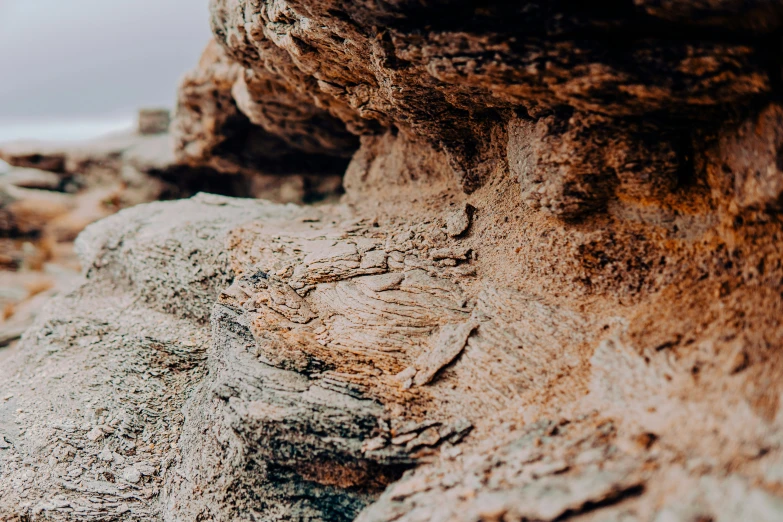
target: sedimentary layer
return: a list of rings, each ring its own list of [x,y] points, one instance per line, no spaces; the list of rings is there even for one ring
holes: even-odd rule
[[[132,208],[90,227],[79,239],[84,272],[81,287],[56,301],[25,336],[0,377],[10,391],[0,404],[1,511],[21,520],[306,520],[611,521],[778,520],[783,516],[783,430],[780,404],[783,361],[781,227],[783,125],[778,54],[782,7],[778,2],[612,2],[595,7],[570,3],[434,1],[369,2],[212,0],[214,39],[199,67],[184,81],[173,129],[179,161],[220,171],[285,173],[285,165],[327,175],[348,158],[342,203],[299,207],[203,195],[187,200]]]

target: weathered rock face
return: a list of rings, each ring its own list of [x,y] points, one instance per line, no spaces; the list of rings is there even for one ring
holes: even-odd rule
[[[19,338],[43,300],[43,296],[55,293],[79,271],[78,260],[73,252],[73,241],[85,227],[124,208],[152,201],[189,197],[202,191],[241,197],[257,197],[279,202],[313,202],[337,198],[341,191],[342,172],[290,172],[283,176],[276,173],[235,169],[227,171],[200,164],[192,166],[175,158],[175,142],[168,132],[170,120],[169,111],[161,109],[141,109],[136,131],[119,133],[84,142],[47,143],[43,142],[16,142],[0,144],[0,157],[5,170],[0,173],[0,277],[4,291],[0,293],[0,347]]]
[[[613,2],[592,7],[570,2],[386,1],[376,2],[212,0],[215,37],[198,69],[184,82],[173,130],[180,161],[224,171],[329,174],[356,148],[345,172],[343,204],[300,207],[209,196],[130,209],[92,227],[80,239],[85,281],[75,292],[54,302],[0,372],[9,397],[0,396],[0,513],[23,520],[116,519],[120,520],[605,521],[776,521],[783,518],[783,375],[782,150],[778,50],[783,6],[778,2]]]
[[[499,158],[493,130],[518,114],[534,119],[552,118],[547,127],[554,136],[565,132],[573,160],[592,170],[591,159],[572,149],[600,145],[612,139],[617,127],[628,150],[613,162],[636,155],[635,148],[646,145],[644,125],[653,122],[653,134],[663,139],[659,130],[723,118],[726,106],[740,107],[771,94],[779,74],[773,33],[779,28],[782,16],[779,3],[704,2],[698,3],[617,2],[590,8],[567,2],[481,3],[458,1],[364,3],[348,7],[334,1],[249,2],[213,0],[213,27],[218,41],[239,66],[229,75],[217,74],[222,105],[235,105],[249,120],[301,150],[313,152],[312,139],[336,153],[347,148],[334,141],[343,134],[335,118],[354,134],[368,134],[395,127],[441,150],[466,190],[473,191],[485,181]],[[626,176],[623,166],[610,163],[604,175]],[[585,174],[566,157],[559,158],[578,179]],[[669,145],[660,146],[661,161],[667,162]],[[296,136],[309,135],[303,144]]]
[[[305,174],[314,172],[322,176],[341,174],[351,154],[356,147],[356,138],[348,134],[343,125],[327,113],[312,106],[280,83],[270,79],[249,78],[245,70],[230,59],[216,43],[212,43],[205,51],[198,69],[185,78],[179,92],[178,114],[173,127],[178,161],[199,167],[206,165],[224,173],[275,174]],[[267,105],[258,105],[248,96],[246,88],[248,80],[262,90]]]

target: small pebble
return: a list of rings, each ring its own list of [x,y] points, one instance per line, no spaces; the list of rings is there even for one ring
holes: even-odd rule
[[[94,442],[99,440],[104,436],[104,432],[99,428],[98,427],[94,427],[85,435],[87,439]]]
[[[109,462],[114,460],[114,456],[112,452],[112,451],[107,448],[103,449],[98,455],[99,459],[105,462]]]
[[[135,469],[137,469],[142,475],[146,476],[150,476],[155,473],[155,469],[150,463],[146,462],[140,462],[135,465]]]
[[[141,479],[141,474],[137,468],[131,466],[123,470],[121,475],[124,480],[130,483],[134,484],[138,483]]]
[[[446,217],[446,228],[447,234],[451,237],[457,237],[465,233],[470,226],[471,222],[471,212],[473,208],[469,205],[464,205],[459,210],[451,214]]]

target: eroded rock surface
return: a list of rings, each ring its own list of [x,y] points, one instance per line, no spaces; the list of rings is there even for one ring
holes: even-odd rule
[[[346,6],[339,2],[307,0],[264,2],[215,0],[211,2],[213,30],[221,50],[212,45],[195,82],[209,88],[203,99],[193,94],[194,78],[186,81],[181,91],[180,128],[204,127],[203,138],[186,131],[180,133],[182,153],[189,157],[194,149],[211,162],[235,161],[235,146],[222,151],[206,143],[226,142],[244,127],[228,120],[245,118],[292,147],[310,153],[329,151],[334,154],[351,149],[338,140],[347,131],[363,136],[393,128],[409,134],[444,152],[444,157],[465,190],[472,191],[486,182],[501,157],[505,140],[500,122],[521,115],[547,125],[546,135],[568,134],[560,152],[552,149],[553,140],[543,145],[560,169],[581,177],[580,170],[593,169],[595,152],[616,139],[616,126],[625,145],[613,148],[619,176],[649,176],[642,167],[624,167],[636,162],[634,149],[650,144],[648,126],[655,135],[724,117],[726,106],[737,108],[771,95],[779,73],[768,38],[781,26],[781,8],[778,2],[706,2],[690,9],[677,3],[618,2],[607,6],[589,7],[563,2],[509,4],[505,2],[386,2]],[[273,161],[287,147],[241,148]],[[668,145],[660,144],[651,153],[670,170],[673,163]],[[216,108],[217,112],[201,124],[199,113]],[[548,177],[545,159],[535,175]],[[586,211],[595,206],[595,196],[587,195]],[[600,186],[606,173],[592,172]],[[580,192],[602,192],[597,186]]]
[[[129,209],[91,227],[80,239],[85,279],[76,291],[54,301],[3,366],[0,400],[0,512],[18,520],[95,520],[628,521],[780,520],[783,516],[783,387],[783,299],[780,69],[777,56],[783,8],[779,2],[615,2],[595,7],[573,3],[379,2],[212,0],[214,37],[199,67],[183,83],[173,132],[180,162],[226,172],[332,175],[349,156],[342,203],[303,207],[208,196]]]

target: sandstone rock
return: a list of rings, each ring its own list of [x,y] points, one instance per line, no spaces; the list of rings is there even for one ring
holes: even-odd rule
[[[19,321],[9,324],[0,324],[0,348],[4,347],[14,341],[18,340],[32,323],[24,321]]]
[[[780,210],[783,193],[783,107],[777,104],[771,104],[763,109],[758,115],[739,124],[725,129],[717,136],[717,141],[706,154],[706,162],[707,176],[717,201],[729,204],[735,211],[744,210]]]
[[[267,172],[249,172],[228,176],[205,166],[193,168],[179,162],[175,155],[174,138],[166,132],[140,132],[117,133],[83,143],[59,143],[19,142],[0,145],[0,156],[16,167],[0,177],[0,230],[13,236],[44,235],[58,242],[70,242],[89,224],[122,208],[157,200],[187,197],[203,190],[231,195],[261,198],[284,202],[314,202],[335,197],[341,190],[341,173],[293,173],[282,177],[274,168]],[[140,112],[140,126],[152,124],[141,119],[161,117],[155,110]]]
[[[364,520],[504,517],[554,520],[566,513],[590,513],[596,503],[604,516],[662,517],[672,499],[665,485],[674,478],[689,495],[700,496],[699,482],[689,471],[675,477],[669,462],[702,455],[731,459],[734,451],[710,449],[711,439],[691,425],[698,442],[654,420],[646,405],[632,415],[634,405],[654,404],[665,417],[676,410],[707,429],[716,413],[704,404],[694,417],[696,395],[684,400],[666,390],[672,386],[694,386],[680,376],[666,384],[671,367],[659,356],[648,363],[631,348],[615,354],[617,343],[601,345],[588,366],[579,347],[593,344],[602,324],[621,323],[598,312],[578,313],[515,290],[494,288],[456,270],[413,262],[420,244],[446,242],[437,219],[411,227],[413,235],[400,233],[395,221],[361,222],[346,208],[309,209],[202,195],[191,201],[155,204],[127,210],[91,227],[79,242],[87,280],[76,292],[58,299],[28,336],[7,370],[52,375],[36,386],[66,386],[78,394],[57,408],[57,425],[47,429],[50,394],[28,396],[23,380],[11,379],[9,411],[28,412],[18,419],[27,436],[20,436],[13,423],[4,424],[7,488],[0,506],[9,513],[35,513],[62,520],[84,494],[103,499],[88,512],[101,517],[118,498],[149,518],[180,519],[206,512],[213,520],[229,520],[248,512],[276,520],[262,506],[271,506],[278,517],[352,519],[407,467],[421,463],[416,472],[395,483],[360,518]],[[163,495],[126,498],[122,485],[100,486],[79,475],[59,482],[31,482],[17,462],[30,458],[54,477],[68,472],[67,462],[79,462],[91,469],[89,446],[69,454],[72,437],[108,447],[122,459],[110,459],[108,472],[130,484],[157,484]],[[441,377],[416,388],[400,387],[396,375],[408,365],[430,368],[446,335],[438,323],[470,319],[456,351],[433,366]],[[720,437],[763,437],[756,443],[768,448],[777,435],[766,422],[738,404],[720,411],[745,420],[725,423]],[[553,386],[575,401],[566,417],[530,423],[516,408],[522,404],[528,413],[558,398],[542,399]],[[728,503],[726,508],[777,517],[775,499],[754,490],[752,504]],[[88,354],[104,362],[65,384],[57,378]],[[379,251],[406,253],[402,269],[361,261]],[[633,443],[640,428],[669,444],[662,454],[655,442]],[[134,408],[128,408],[116,386],[136,388]],[[47,446],[29,439],[57,435],[66,443]],[[158,458],[164,471],[159,477],[144,466]],[[594,383],[588,396],[577,390],[592,373]],[[212,348],[204,325],[211,306]],[[644,466],[640,455],[657,463],[655,472]],[[368,275],[362,266],[380,266],[381,273]],[[478,426],[467,439],[460,439],[472,425]],[[475,300],[464,296],[482,289]],[[24,501],[14,491],[27,491]]]
[[[222,50],[211,44],[198,72],[182,86],[177,123],[180,154],[196,161],[242,166],[237,147],[230,144],[255,131],[259,157],[273,158],[282,148],[273,144],[274,135],[304,150],[314,150],[301,136],[339,150],[332,141],[343,134],[335,120],[341,120],[349,131],[363,135],[377,133],[380,128],[395,128],[445,150],[447,163],[467,191],[476,190],[501,164],[496,123],[522,111],[536,118],[550,113],[567,122],[571,110],[616,118],[657,116],[667,127],[686,117],[702,120],[720,118],[720,106],[745,103],[772,92],[771,81],[778,73],[766,68],[763,48],[752,43],[757,26],[771,32],[782,23],[778,3],[754,6],[746,12],[735,2],[699,3],[698,8],[639,1],[635,8],[582,10],[568,4],[523,7],[494,2],[477,10],[469,1],[456,6],[434,1],[414,10],[408,2],[393,2],[379,6],[362,5],[348,10],[333,2],[300,1],[271,4],[216,0],[212,2],[213,28]],[[730,43],[699,39],[687,24],[710,26],[720,20],[742,35]],[[660,23],[660,18],[689,21],[677,27]],[[203,133],[192,132],[203,121]],[[443,20],[437,26],[425,24],[432,20]],[[671,39],[674,30],[682,37]],[[224,151],[214,148],[224,142]]]
[[[509,121],[507,157],[510,174],[519,179],[523,201],[531,207],[562,218],[574,218],[595,210],[604,208],[614,194],[620,198],[646,201],[664,198],[677,188],[680,157],[665,130],[659,129],[652,130],[626,124],[621,126],[606,117],[575,113],[566,121],[556,117],[541,118],[535,123],[528,120],[513,118]]]
[[[74,202],[74,208],[66,214],[61,215],[49,221],[43,229],[44,234],[58,242],[71,242],[75,240],[79,233],[92,223],[110,215],[116,211],[115,201],[118,201],[121,190],[119,187],[107,187],[107,188],[91,190],[77,196]]]
[[[452,237],[458,237],[465,233],[470,226],[472,215],[475,209],[469,205],[465,205],[456,211],[449,214],[446,219],[446,230],[448,235]]]
[[[355,139],[341,129],[342,125],[326,112],[310,105],[302,95],[265,75],[250,81],[264,91],[256,96],[268,100],[268,106],[262,106],[247,97],[245,71],[230,60],[219,46],[213,42],[206,49],[198,69],[187,76],[180,87],[177,113],[172,129],[175,138],[178,161],[195,166],[207,166],[221,172],[234,173],[302,174],[313,171],[319,174],[341,173],[347,163],[346,159],[356,147]],[[244,106],[246,113],[239,108]]]
[[[6,200],[0,206],[0,221],[3,225],[3,231],[7,234],[15,234],[28,235],[41,232],[49,222],[60,216],[64,215],[71,211],[76,205],[73,195],[41,190],[27,189],[9,186],[0,189],[2,193],[1,197]]]
[[[90,226],[77,242],[84,269],[82,285],[52,302],[0,367],[1,396],[0,513],[13,519],[290,520],[453,520],[558,521],[779,520],[783,515],[779,467],[783,454],[780,406],[783,338],[778,85],[774,42],[780,29],[781,2],[654,2],[585,6],[574,3],[374,2],[212,0],[214,41],[182,87],[173,131],[178,165],[280,181],[279,193],[303,190],[304,181],[334,178],[359,142],[345,174],[343,202],[304,207],[213,196],[133,207]],[[141,151],[126,179],[150,163]]]
[[[65,171],[65,156],[55,145],[47,145],[36,142],[19,142],[11,144],[4,144],[0,157],[4,162],[10,165],[25,168],[29,168],[58,173]]]
[[[30,168],[63,174],[72,174],[82,173],[90,167],[95,168],[97,174],[101,168],[112,168],[112,164],[117,161],[122,152],[136,140],[134,133],[117,133],[101,139],[91,140],[85,143],[61,143],[53,142],[21,141],[2,144],[0,148],[0,157],[10,165],[22,168]]]

